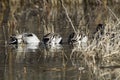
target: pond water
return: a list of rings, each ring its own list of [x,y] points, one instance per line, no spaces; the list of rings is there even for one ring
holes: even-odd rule
[[[46,47],[42,44],[36,45],[32,45],[24,44],[26,45],[21,44],[17,45],[6,45],[6,46],[1,44],[0,47],[0,80],[112,80],[115,78],[115,74],[109,73],[110,74],[106,76],[104,72],[107,71],[113,72],[113,69],[102,69],[98,66],[101,64],[100,62],[96,63],[92,60],[92,56],[90,60],[87,60],[87,56],[84,56],[81,52],[77,47],[72,47],[66,43],[59,46],[53,47]],[[1,43],[3,42],[1,39]],[[101,73],[103,72],[104,74]]]
[[[38,44],[29,44],[9,45],[4,45],[3,34],[2,30],[1,32],[0,30],[0,80],[112,80],[117,79],[115,80],[120,80],[120,75],[119,70],[120,72],[120,66],[113,66],[115,65],[109,66],[110,61],[109,60],[109,59],[104,62],[105,60],[103,62],[102,56],[100,57],[96,56],[100,54],[88,53],[86,55],[86,51],[82,50],[76,46],[71,46],[67,44],[67,40],[68,36],[73,30],[72,28],[63,26],[65,27],[59,25],[56,29],[55,27],[55,32],[60,33],[60,34],[63,38],[63,44],[59,46],[47,46],[47,47],[41,43],[37,45]],[[42,28],[39,29],[38,26],[35,26],[36,23],[32,23],[32,21],[30,21],[29,24],[25,23],[27,24],[23,26],[18,28],[20,30],[24,32],[24,28],[26,32],[32,32],[36,34],[41,41],[43,35],[45,34]],[[104,67],[104,64],[108,62],[107,67]],[[118,61],[120,60],[115,60]]]
[[[71,50],[68,45],[62,45],[58,48],[46,48],[42,45],[38,46],[38,47],[31,45],[23,45],[19,44],[21,45],[8,45],[5,47],[4,45],[0,47],[1,52],[0,50],[1,55],[0,56],[0,80],[74,80],[72,79],[77,80],[80,76],[80,71],[79,71],[80,64],[72,63],[72,62],[69,58],[69,54],[71,54]],[[79,66],[77,66],[78,64]]]

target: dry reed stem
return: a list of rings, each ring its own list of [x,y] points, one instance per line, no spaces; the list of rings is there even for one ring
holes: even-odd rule
[[[107,6],[107,8],[113,15],[117,20],[119,23],[120,21],[119,19],[114,12],[110,9],[111,8]]]
[[[113,15],[117,20],[119,23],[120,21],[119,19],[109,6],[105,5],[107,8]],[[103,2],[99,0],[99,2],[105,4]]]
[[[7,44],[7,40],[6,36],[7,38],[6,33],[5,26],[2,25],[4,38],[5,44],[5,48]]]
[[[99,39],[94,38],[92,42],[88,44],[88,45],[85,50],[81,49],[78,51],[78,49],[73,49],[73,50],[70,56],[70,59],[76,58],[80,58],[82,56],[75,56],[78,55],[84,55],[85,58],[84,58],[87,65],[90,66],[90,63],[86,61],[90,61],[89,60],[90,57],[94,58],[92,60],[92,64],[95,64],[96,61],[95,56],[96,58],[96,53],[100,53],[98,55],[103,62],[106,60],[111,62],[111,61],[114,57],[114,56],[119,54],[120,52],[120,39],[119,41],[120,35],[119,36],[120,32],[117,28],[116,30],[117,26],[115,26],[113,30],[112,26],[118,24],[116,23],[111,23],[112,21],[113,20],[109,21],[105,27],[106,27],[105,32],[105,34]],[[113,33],[114,34],[115,34],[113,38],[111,38]],[[110,64],[109,62],[108,64]],[[103,56],[100,56],[101,55]]]
[[[66,8],[63,3],[63,0],[60,0],[63,8],[65,11],[67,17],[75,33],[77,33],[77,31],[76,31],[71,19],[70,18]]]
[[[102,57],[104,58],[109,57],[115,54],[118,54],[120,52],[118,51],[114,51],[116,52],[111,52],[111,54],[107,54]]]

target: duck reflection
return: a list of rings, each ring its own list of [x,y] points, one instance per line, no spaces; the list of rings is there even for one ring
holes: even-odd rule
[[[35,44],[31,43],[33,44],[22,44],[14,45],[10,45],[12,46],[12,50],[14,54],[15,52],[15,62],[18,63],[24,63],[24,59],[25,60],[27,56],[31,55],[32,53],[36,53],[39,47],[39,44]]]
[[[45,60],[47,58],[54,58],[54,57],[59,55],[60,57],[63,51],[63,49],[62,45],[54,45],[56,46],[45,45],[44,48],[44,56]]]
[[[35,52],[39,47],[39,43],[32,43],[28,44],[23,44],[13,45],[13,46],[15,50],[15,51],[20,52]]]
[[[39,47],[39,43],[30,43],[32,44],[27,44],[26,47],[26,52],[35,52]]]
[[[71,45],[71,50],[72,50],[70,55],[70,59],[75,58],[77,59],[78,58],[82,56],[86,51],[88,47],[88,44],[86,43],[81,43],[81,45],[77,44]]]
[[[45,45],[45,49],[50,52],[58,52],[62,51],[63,48],[61,44],[56,44],[58,45]]]

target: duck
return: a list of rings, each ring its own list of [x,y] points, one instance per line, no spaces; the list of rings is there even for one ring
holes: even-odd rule
[[[105,25],[100,23],[101,24],[98,24],[96,28],[96,32],[100,31],[100,34],[103,35],[104,33]]]
[[[92,37],[98,39],[101,38],[104,34],[105,26],[106,25],[99,23],[96,28],[95,32],[93,33],[97,36],[93,37],[95,36]]]
[[[19,34],[10,36],[10,40],[9,44],[18,44],[23,43],[27,44],[34,43],[39,43],[40,41],[37,36],[33,33],[21,33],[23,34]]]
[[[28,44],[33,43],[39,43],[40,41],[37,36],[33,33],[23,33],[22,36],[23,42]]]
[[[42,40],[44,44],[51,45],[57,45],[62,43],[62,38],[60,34],[56,33],[49,33],[43,36],[43,40]]]
[[[83,32],[82,34],[78,32],[78,33],[73,32],[69,35],[68,40],[68,44],[73,44],[71,45],[75,44],[79,44],[79,46],[82,42],[82,44],[87,43],[88,39],[88,35],[87,37]]]

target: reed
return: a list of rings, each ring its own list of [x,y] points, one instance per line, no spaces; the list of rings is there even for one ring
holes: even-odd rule
[[[119,64],[120,59],[119,61],[120,51],[120,28],[119,30],[120,25],[116,25],[119,24],[119,19],[120,18],[116,17],[115,13],[110,11],[110,14],[115,16],[114,17],[118,20],[114,21],[113,22],[113,18],[111,15],[106,22],[105,30],[104,31],[104,35],[103,35],[99,38],[96,39],[96,35],[91,41],[90,40],[87,47],[85,48],[87,49],[83,49],[76,47],[72,50],[70,57],[70,58],[73,62],[74,59],[81,60],[79,64],[84,64],[82,63],[83,61],[85,65],[80,66],[76,66],[79,68],[80,67],[86,68],[87,66],[88,70],[89,76],[91,76],[91,79],[96,79],[105,80],[109,78],[110,79],[112,79],[112,76],[115,75],[115,77],[113,77],[117,80],[120,79],[120,76],[119,69],[112,70],[111,68],[119,68],[120,62]],[[101,68],[102,66],[102,70]]]
[[[77,68],[82,67],[85,69],[87,68],[87,73],[85,74],[89,73],[88,76],[90,76],[89,79],[102,80],[110,79],[111,80],[113,79],[118,80],[120,79],[120,72],[119,74],[120,62],[119,64],[120,58],[119,60],[120,52],[120,22],[119,18],[109,6],[106,6],[109,12],[109,18],[107,18],[105,27],[104,32],[104,36],[103,34],[100,38],[96,38],[97,36],[95,35],[100,33],[96,33],[94,36],[96,37],[90,41],[89,39],[88,46],[87,45],[86,49],[83,49],[76,47],[75,46],[71,53],[70,58],[72,62],[74,62],[73,66],[77,67],[75,66],[78,65]],[[80,61],[79,62],[79,63],[76,62]],[[80,65],[77,64],[82,64]],[[84,71],[83,69],[82,71]]]
[[[71,20],[71,19],[68,14],[66,7],[64,5],[63,0],[61,0],[61,2],[62,6],[65,11],[67,17],[75,33],[77,34],[77,32]]]

